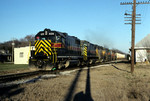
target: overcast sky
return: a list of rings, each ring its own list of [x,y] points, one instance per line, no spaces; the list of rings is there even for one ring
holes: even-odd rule
[[[87,40],[93,43],[98,44],[102,46],[106,46],[110,48],[116,48],[122,51],[127,53],[131,44],[131,25],[125,25],[124,13],[131,13],[132,9],[132,5],[120,5],[120,2],[132,2],[132,0],[0,0],[0,42],[5,42],[11,40],[15,38],[19,39],[31,34],[35,34],[42,30],[46,28],[59,31],[68,33],[70,35],[75,36],[82,40]],[[150,34],[150,4],[137,5],[137,13],[142,15],[141,18],[141,25],[136,25],[136,43],[146,36],[148,34]],[[136,0],[139,1],[145,1],[143,0]]]

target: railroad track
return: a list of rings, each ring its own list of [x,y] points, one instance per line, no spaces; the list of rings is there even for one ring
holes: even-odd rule
[[[4,83],[13,81],[26,78],[38,75],[45,74],[59,74],[60,71],[63,72],[64,71],[76,69],[81,67],[73,67],[71,68],[64,69],[62,70],[56,70],[52,71],[48,70],[41,70],[29,72],[19,73],[15,74],[1,75],[0,78],[0,83]],[[109,64],[113,62],[106,62],[104,63],[97,63],[93,65],[90,66],[93,66],[98,65]],[[87,66],[83,66],[82,68],[86,67]]]
[[[18,73],[14,74],[2,75],[0,77],[0,83],[5,83],[13,81],[22,79],[34,76],[37,76],[45,74],[59,74],[59,72],[68,71],[69,70],[73,70],[81,67],[70,67],[72,68],[68,68],[60,70],[53,70],[55,71],[49,70],[39,70],[30,72]],[[83,66],[82,68],[84,68]]]
[[[76,68],[80,68],[78,67],[72,67],[74,68],[70,68],[59,70],[53,70],[55,71],[49,70],[39,70],[30,72],[18,73],[14,74],[2,75],[0,77],[0,83],[5,83],[13,81],[22,79],[27,78],[34,76],[38,76],[46,74],[59,74],[60,72],[61,70],[61,72],[69,70],[72,70]]]
[[[37,71],[29,72],[19,73],[15,74],[3,75],[0,76],[0,83],[4,83],[9,82],[16,80],[25,78],[30,77],[37,75],[44,74],[57,74],[58,71],[57,70],[55,71],[47,71],[43,70],[39,70]]]

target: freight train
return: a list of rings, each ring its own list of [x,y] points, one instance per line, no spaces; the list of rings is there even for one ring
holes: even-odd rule
[[[71,36],[66,33],[55,31],[48,29],[46,29],[43,31],[38,32],[35,36],[35,48],[34,52],[32,49],[31,54],[31,56],[29,60],[29,66],[35,67],[41,69],[59,69],[66,68],[72,65],[77,65],[77,66],[93,64],[93,63],[100,62],[115,60],[116,58],[115,52],[112,51],[107,48],[94,44],[91,43],[85,40],[81,40],[74,36]]]

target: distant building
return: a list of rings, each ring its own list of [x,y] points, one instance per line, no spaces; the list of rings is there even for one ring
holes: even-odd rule
[[[135,62],[146,62],[148,60],[149,62],[150,52],[150,47],[135,47]]]
[[[29,47],[31,46],[28,46],[24,47],[14,48],[14,64],[28,64],[29,62],[29,58],[31,54],[30,55],[30,50],[34,50],[36,48],[33,46]]]
[[[149,62],[150,60],[150,34],[147,35],[147,36],[140,41],[135,45],[135,62],[144,62],[148,60]]]
[[[11,62],[12,60],[12,54],[10,54],[8,50],[1,49],[0,52],[0,62],[3,62],[1,63],[6,62]]]
[[[3,49],[1,49],[0,52],[0,54],[5,54],[5,50]]]

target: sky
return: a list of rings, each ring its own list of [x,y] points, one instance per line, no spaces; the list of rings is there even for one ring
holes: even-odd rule
[[[44,30],[45,28],[49,28],[49,29],[67,33],[72,36],[75,36],[82,40],[86,40],[92,43],[107,47],[112,48],[118,49],[126,53],[128,53],[131,46],[131,25],[125,25],[126,21],[124,21],[126,16],[125,17],[124,12],[132,14],[132,5],[120,5],[121,2],[131,2],[134,0],[0,0],[0,42],[2,43],[10,40],[23,38],[27,35],[36,34],[40,31]],[[141,24],[136,26],[135,44],[138,42],[150,33],[150,4],[143,4],[141,5],[137,5],[136,13],[141,15]],[[148,0],[142,0],[147,2]],[[137,1],[143,1],[141,0],[137,0]]]

